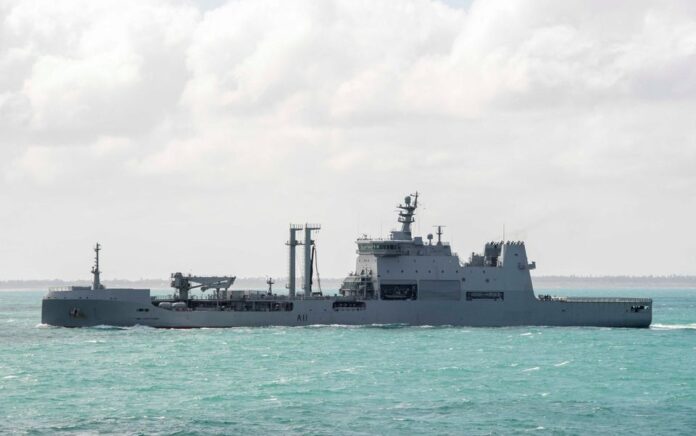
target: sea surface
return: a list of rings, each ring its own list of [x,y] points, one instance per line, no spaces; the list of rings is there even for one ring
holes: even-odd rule
[[[544,289],[537,292],[561,295],[646,296],[654,297],[654,323],[651,329],[514,327],[508,328],[414,327],[394,326],[200,329],[196,330],[161,330],[144,327],[122,328],[105,327],[74,329],[48,327],[40,324],[41,291],[0,291],[0,434],[180,434],[312,434],[323,435],[500,434],[637,435],[696,434],[696,290],[645,290],[577,291]]]

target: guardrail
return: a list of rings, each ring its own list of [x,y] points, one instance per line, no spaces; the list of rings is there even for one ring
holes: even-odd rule
[[[626,298],[604,297],[562,297],[546,295],[539,295],[537,298],[541,301],[551,301],[575,303],[652,303],[652,299],[648,298]]]
[[[59,292],[74,291],[78,290],[83,291],[91,290],[92,288],[89,286],[59,286],[57,287],[50,287],[49,286],[48,291],[53,292]]]
[[[291,298],[287,295],[280,295],[276,294],[270,295],[263,291],[251,291],[251,294],[229,295],[224,299],[221,294],[219,300],[214,294],[205,296],[193,295],[188,296],[191,300],[206,301],[227,301],[231,300],[238,301],[250,301],[287,300],[291,301],[296,300],[327,300],[350,301],[356,300],[354,297],[346,297],[339,295],[307,296],[299,294]],[[171,301],[177,299],[175,295],[172,294],[168,295],[161,295],[151,296],[152,302],[165,301]]]

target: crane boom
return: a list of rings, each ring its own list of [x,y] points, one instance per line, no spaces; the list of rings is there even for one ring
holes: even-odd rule
[[[192,289],[199,288],[203,291],[210,289],[215,289],[219,291],[221,289],[227,290],[234,282],[237,276],[198,276],[186,275],[186,276],[179,272],[178,272],[171,275],[171,286],[177,290],[179,295],[179,299],[186,300],[189,298],[188,292]]]

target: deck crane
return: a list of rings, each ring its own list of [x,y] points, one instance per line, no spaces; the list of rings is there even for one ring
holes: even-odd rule
[[[218,296],[221,289],[227,290],[234,282],[237,276],[198,276],[186,275],[186,276],[179,272],[178,272],[171,275],[171,286],[178,290],[178,300],[189,300],[189,290],[199,288],[203,291],[210,289],[215,289]]]

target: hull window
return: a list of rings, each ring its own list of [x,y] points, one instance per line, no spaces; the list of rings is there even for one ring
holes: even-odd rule
[[[383,300],[413,300],[417,299],[417,284],[382,284],[380,288],[381,292],[381,296]]]
[[[479,300],[504,300],[504,292],[483,292],[471,291],[466,293],[466,301]]]
[[[340,311],[351,310],[366,310],[366,303],[362,301],[337,301],[333,303],[333,309],[337,311],[342,310]]]
[[[631,307],[631,312],[637,313],[645,311],[649,309],[650,307],[651,306],[643,305],[634,305],[632,306]]]

